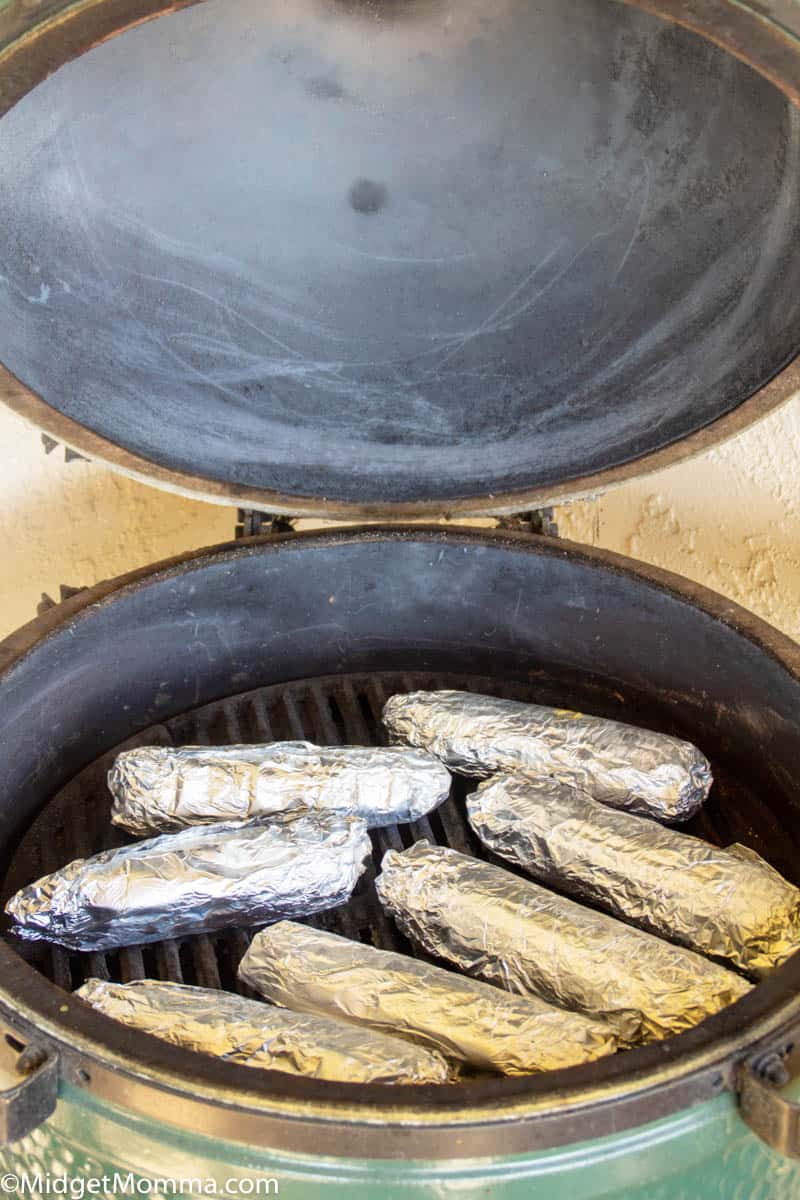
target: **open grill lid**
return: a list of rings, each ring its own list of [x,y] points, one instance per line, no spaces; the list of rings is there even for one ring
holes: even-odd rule
[[[207,498],[297,513],[350,517],[497,512],[591,490],[673,461],[737,430],[800,387],[800,370],[791,364],[800,342],[800,111],[800,43],[770,13],[786,5],[663,1],[639,6],[604,0],[260,0],[209,0],[105,41],[110,34],[170,6],[157,0],[104,0],[91,4],[9,2],[0,12],[0,111],[11,109],[0,124],[0,346],[6,402],[59,439],[130,474]],[[27,92],[61,63],[103,40],[95,49]]]

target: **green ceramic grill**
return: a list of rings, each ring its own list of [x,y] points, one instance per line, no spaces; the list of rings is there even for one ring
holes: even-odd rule
[[[244,538],[79,591],[0,644],[0,865],[3,896],[70,860],[115,844],[104,777],[119,747],[306,738],[325,745],[379,743],[381,705],[392,692],[448,686],[580,709],[692,739],[711,759],[716,784],[689,830],[722,846],[741,841],[800,884],[800,649],[750,613],[678,576],[557,538],[546,506],[684,458],[734,433],[800,389],[796,354],[800,340],[800,3],[584,0],[215,0],[183,6],[141,0],[0,0],[0,386],[5,403],[73,450],[160,487],[242,507]],[[155,978],[231,990],[251,931],[236,929],[100,954],[0,938],[0,1189],[53,1194],[62,1178],[106,1195],[176,1187],[226,1195],[441,1197],[800,1198],[797,1071],[800,1052],[800,961],[790,960],[739,1002],[680,1036],[566,1071],[432,1086],[347,1085],[262,1071],[186,1052],[115,1023],[71,996],[86,978]],[[421,822],[373,831],[373,865],[350,903],[319,918],[321,927],[392,950],[401,945],[371,886],[382,853],[421,838],[479,855],[464,814],[465,784],[456,780],[446,804]],[[493,529],[417,523],[417,519],[494,516]],[[365,523],[300,534],[291,517]]]

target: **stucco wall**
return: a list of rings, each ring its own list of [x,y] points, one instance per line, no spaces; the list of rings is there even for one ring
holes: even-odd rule
[[[557,515],[563,536],[607,547],[662,566],[714,587],[800,639],[800,486],[796,466],[800,452],[800,398],[730,443],[691,462],[623,486],[595,500],[562,507]],[[34,616],[42,591],[57,597],[60,584],[85,585],[178,552],[232,538],[236,510],[184,500],[119,477],[101,466],[80,461],[65,463],[62,446],[46,455],[39,433],[0,408],[0,542],[4,566],[0,584],[0,636]]]
[[[184,550],[233,538],[236,510],[186,501],[118,476],[103,467],[83,461],[66,462],[62,445],[46,455],[40,433],[0,406],[0,546],[4,568],[0,580],[0,637],[35,616],[42,591],[58,599],[60,583],[72,586],[87,585]]]

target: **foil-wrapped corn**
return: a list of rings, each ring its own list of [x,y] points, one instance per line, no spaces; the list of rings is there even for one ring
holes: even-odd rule
[[[727,959],[743,971],[762,974],[779,965],[800,947],[800,893],[754,852],[735,847],[719,849],[702,840],[635,815],[607,808],[573,787],[551,779],[533,780],[499,777],[483,783],[467,802],[470,823],[484,844],[540,880],[599,904],[647,929],[709,955]]]
[[[345,1022],[293,1012],[217,990],[142,979],[124,985],[90,978],[75,994],[100,1012],[132,1028],[163,1039],[175,1045],[245,1065],[332,1081],[358,1083],[440,1083],[448,1080],[448,1066],[438,1053],[394,1037],[354,1029]]]
[[[418,820],[448,797],[451,775],[437,759],[421,750],[404,747],[318,747],[306,742],[281,742],[263,745],[236,745],[224,747],[144,747],[120,753],[107,777],[113,800],[112,821],[139,836],[179,830],[190,825],[255,818],[302,807],[353,814],[365,820],[369,828]]]
[[[407,935],[431,953],[493,983],[524,995],[538,995],[550,1002],[607,1020],[624,1045],[658,1039],[687,1029],[744,995],[751,986],[736,974],[695,954],[564,898],[491,864],[421,841],[405,852],[387,851],[376,885],[381,902]]]
[[[344,1019],[375,1029],[410,1037],[442,1052],[446,1057],[481,1069],[516,1075],[555,1069],[592,1060],[616,1050],[616,1040],[608,1024],[553,1007],[537,998],[516,996],[433,965],[289,922],[281,922],[257,934],[239,967],[240,978],[276,1004],[299,1010]]]
[[[438,691],[393,695],[383,708],[383,722],[395,739],[429,750],[454,771],[483,778],[497,771],[554,777],[582,788],[594,798],[612,806],[667,820],[687,820],[704,803],[713,779],[708,761],[693,744],[667,735],[584,714],[458,691]]]
[[[235,924],[249,925],[308,915],[347,901],[370,853],[370,841],[363,820],[338,814],[300,814],[269,820],[196,827],[78,860],[20,890],[7,902],[6,911],[16,923],[15,932],[23,938],[52,940],[75,950],[101,950],[215,930]]]

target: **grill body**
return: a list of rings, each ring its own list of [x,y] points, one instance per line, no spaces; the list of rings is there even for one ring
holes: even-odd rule
[[[0,113],[26,153],[5,164],[0,193],[8,213],[0,377],[4,402],[74,449],[164,487],[277,512],[355,519],[517,511],[673,462],[728,436],[797,391],[797,261],[800,68],[798,0],[460,3],[450,18],[440,0],[319,0],[192,7],[190,0],[0,0]],[[375,740],[381,690],[453,684],[577,707],[695,739],[713,760],[716,788],[694,831],[720,843],[743,840],[798,883],[800,650],[755,618],[692,584],[605,553],[511,536],[396,528],[252,542],[156,566],[74,597],[0,645],[0,873],[6,893],[73,856],[113,844],[102,777],[116,748],[148,741],[219,741],[308,736],[322,742]],[[740,1119],[737,1096],[748,1064],[800,1042],[800,963],[789,962],[739,1004],[671,1041],[542,1078],[469,1081],[446,1089],[350,1088],[251,1070],[185,1053],[121,1027],[69,998],[87,974],[126,979],[146,975],[231,987],[249,931],[88,957],[0,941],[0,1053],[37,1051],[59,1090],[53,1115],[0,1155],[2,1170],[74,1175],[276,1180],[281,1196],[480,1196],[642,1200],[800,1198],[799,1168],[765,1147]],[[410,950],[371,900],[368,877],[350,905],[319,920],[349,936]],[[458,784],[446,806],[417,828],[381,830],[374,851],[421,836],[473,851]],[[109,144],[127,170],[107,171]],[[90,55],[24,96],[74,57]],[[5,1092],[0,1122],[14,1123]]]
[[[800,811],[794,773],[800,739],[795,718],[800,691],[800,653],[788,639],[704,589],[612,555],[541,538],[416,527],[292,536],[227,546],[144,571],[75,597],[14,635],[2,648],[0,789],[5,893],[73,855],[95,851],[113,838],[102,778],[116,748],[148,741],[207,742],[307,736],[323,742],[376,741],[381,700],[393,690],[453,684],[562,703],[695,738],[711,757],[717,784],[695,831],[721,844],[742,839],[795,879]],[[800,1022],[800,965],[791,961],[743,1001],[681,1037],[580,1068],[530,1079],[473,1081],[445,1089],[350,1088],[254,1071],[186,1053],[131,1032],[70,1000],[68,992],[90,973],[124,979],[148,975],[231,987],[248,930],[214,938],[198,938],[105,956],[71,955],[46,947],[26,949],[27,962],[7,937],[0,945],[0,1010],[8,1031],[59,1056],[60,1100],[50,1121],[4,1153],[3,1164],[97,1173],[128,1169],[152,1177],[260,1175],[280,1180],[281,1195],[349,1194],[436,1195],[454,1185],[465,1194],[536,1195],[652,1197],[702,1194],[698,1181],[711,1175],[717,1195],[736,1200],[744,1178],[754,1196],[800,1196],[800,1172],[758,1140],[737,1114],[736,1088],[743,1062],[757,1050],[785,1047]],[[375,854],[423,836],[475,852],[461,814],[464,786],[459,782],[444,807],[418,826],[376,831]],[[328,927],[379,945],[407,948],[374,904],[367,879],[349,906],[318,919]]]
[[[644,1200],[694,1200],[711,1195],[717,1200],[793,1200],[800,1195],[800,1173],[794,1164],[769,1149],[743,1125],[730,1098],[713,1101],[667,1119],[622,1134],[532,1154],[449,1161],[400,1161],[286,1154],[195,1135],[176,1135],[158,1119],[131,1119],[131,1114],[88,1103],[85,1094],[66,1088],[53,1118],[19,1144],[0,1152],[1,1172],[56,1175],[65,1170],[71,1176],[146,1181],[164,1178],[213,1180],[220,1189],[260,1183],[262,1195],[275,1194],[289,1200],[346,1200],[379,1197],[389,1200],[428,1200],[453,1193],[468,1200],[489,1196],[504,1200]],[[280,1190],[266,1191],[275,1180]]]

